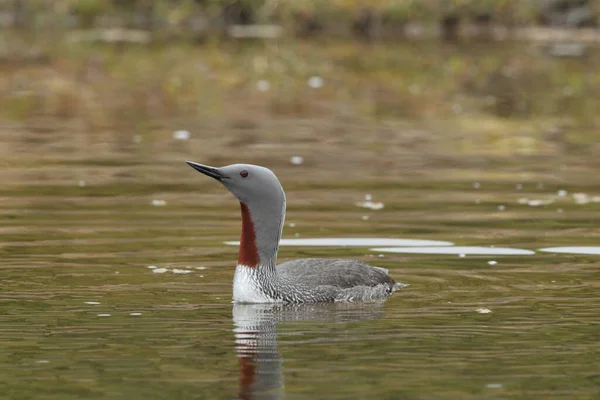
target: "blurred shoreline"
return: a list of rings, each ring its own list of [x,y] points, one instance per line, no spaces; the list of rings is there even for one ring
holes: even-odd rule
[[[337,38],[355,38],[361,40],[396,40],[410,38],[439,38],[451,41],[466,39],[500,40],[510,38],[522,40],[557,40],[598,41],[600,6],[591,1],[581,0],[533,0],[515,1],[493,0],[372,0],[368,2],[351,0],[322,1],[256,0],[160,0],[156,1],[138,0],[111,1],[95,0],[28,0],[0,1],[0,28],[7,29],[13,28],[31,32],[90,30],[97,32],[115,31],[128,32],[132,41],[140,41],[141,32],[145,32],[148,41],[175,37],[202,40],[215,37],[258,38],[293,37]]]
[[[129,9],[133,22],[105,15],[119,11],[113,3],[89,1],[84,3],[101,7],[86,13],[59,1],[51,13],[42,7],[10,28],[5,28],[0,44],[0,141],[7,144],[1,154],[9,160],[33,143],[45,143],[52,134],[63,149],[77,149],[75,157],[90,157],[78,150],[92,147],[97,157],[106,158],[116,151],[147,156],[169,157],[183,150],[203,157],[207,163],[225,163],[245,148],[257,164],[277,155],[284,166],[291,157],[310,154],[332,163],[368,165],[378,155],[381,169],[402,158],[399,167],[422,168],[443,165],[479,165],[483,157],[544,157],[571,157],[591,160],[600,149],[600,57],[597,28],[568,29],[564,24],[542,25],[534,15],[511,22],[497,12],[494,18],[462,21],[455,37],[444,36],[444,11],[430,14],[414,9],[412,22],[388,24],[399,36],[360,36],[354,16],[364,15],[364,6],[348,2],[346,17],[330,19],[340,35],[297,35],[291,23],[288,30],[268,29],[262,39],[248,39],[243,35],[259,27],[276,26],[263,12],[241,24],[234,19],[227,22],[222,10],[216,7],[213,28],[230,27],[213,37],[194,36],[191,27],[209,26],[192,23],[191,16],[203,7],[187,3],[189,8]],[[177,129],[191,132],[190,141],[174,141],[171,136]],[[77,12],[77,22],[70,28],[49,18],[71,18]],[[166,23],[152,23],[145,29],[138,29],[159,14]],[[230,38],[231,29],[237,30],[238,38]]]

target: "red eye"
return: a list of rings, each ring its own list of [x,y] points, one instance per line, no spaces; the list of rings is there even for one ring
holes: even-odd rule
[[[243,170],[239,173],[241,177],[246,178],[248,175],[248,171],[244,170]]]

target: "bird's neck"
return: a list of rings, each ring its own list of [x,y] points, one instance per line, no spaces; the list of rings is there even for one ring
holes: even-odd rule
[[[285,204],[279,212],[268,213],[268,218],[261,219],[254,217],[258,214],[258,210],[252,211],[245,202],[240,202],[241,209],[242,225],[238,261],[238,265],[242,265],[250,268],[272,270],[274,273],[274,269],[277,259],[277,253],[285,215]]]

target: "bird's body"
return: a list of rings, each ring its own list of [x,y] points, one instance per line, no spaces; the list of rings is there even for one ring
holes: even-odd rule
[[[187,162],[195,169],[220,181],[240,200],[242,216],[242,230],[238,260],[234,277],[233,292],[233,301],[239,303],[304,303],[370,301],[386,299],[403,285],[396,283],[383,268],[372,266],[357,260],[310,258],[287,261],[276,266],[277,253],[285,216],[285,194],[276,176],[267,168],[245,164],[237,164],[221,168],[214,168],[195,163]]]

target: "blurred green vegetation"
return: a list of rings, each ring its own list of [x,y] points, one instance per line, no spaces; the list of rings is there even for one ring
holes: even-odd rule
[[[534,1],[492,0],[371,0],[367,2],[363,0],[236,0],[112,0],[30,0],[26,1],[3,1],[0,5],[3,9],[8,9],[20,3],[20,8],[36,17],[38,13],[51,12],[56,16],[76,15],[81,17],[83,25],[90,25],[97,17],[121,15],[141,12],[170,23],[179,23],[199,13],[210,19],[218,18],[228,11],[248,10],[255,22],[275,22],[288,18],[287,22],[298,14],[314,16],[320,20],[352,20],[365,8],[386,19],[402,22],[407,20],[438,21],[448,14],[459,15],[467,18],[476,17],[484,14],[491,16],[494,20],[509,24],[532,24],[538,21],[540,6]],[[598,5],[591,5],[597,12]]]
[[[4,118],[23,120],[40,117],[79,122],[88,130],[130,127],[143,128],[162,121],[224,118],[250,123],[265,117],[297,117],[364,118],[380,121],[391,119],[427,120],[432,118],[446,120],[487,119],[501,125],[512,121],[538,121],[590,127],[598,124],[597,110],[600,104],[600,55],[593,49],[581,58],[556,58],[548,55],[544,46],[510,42],[494,45],[483,43],[450,44],[434,41],[419,41],[394,44],[362,44],[351,41],[310,41],[286,39],[262,42],[212,41],[201,44],[185,41],[143,45],[111,45],[54,41],[51,36],[30,41],[13,39],[26,45],[13,47],[13,62],[5,62],[0,74],[0,114]],[[30,62],[26,57],[31,48],[37,50],[38,58]],[[311,87],[309,80],[312,76],[323,81],[321,87]]]
[[[453,122],[465,132],[486,130],[493,137],[531,125],[553,137],[564,136],[566,130],[586,131],[576,139],[580,145],[597,139],[598,116],[596,111],[600,104],[600,55],[594,46],[588,46],[580,57],[563,58],[551,56],[548,48],[552,43],[474,38],[449,42],[430,38],[367,42],[325,36],[312,39],[285,36],[269,40],[236,40],[220,36],[200,38],[195,36],[164,34],[159,26],[147,42],[78,40],[73,28],[49,29],[39,16],[32,33],[7,29],[0,42],[0,117],[23,122],[38,118],[76,125],[80,129],[95,131],[122,129],[145,131],[177,121],[185,121],[191,124],[225,119],[237,127],[256,126],[263,118],[327,118],[331,120],[363,119],[378,123],[393,120]],[[31,14],[50,10],[52,15],[76,14],[84,18],[83,26],[94,25],[97,16],[149,10],[174,24],[201,10],[220,13],[227,1],[126,1],[68,0],[52,2],[38,0],[25,3]],[[496,0],[476,1],[424,1],[378,0],[367,3],[380,14],[383,25],[392,20],[428,19],[432,21],[459,11],[474,15],[492,10],[496,17],[509,23],[535,21],[532,3]],[[342,18],[359,15],[366,4],[359,0],[306,1],[246,1],[264,21],[304,12]]]

